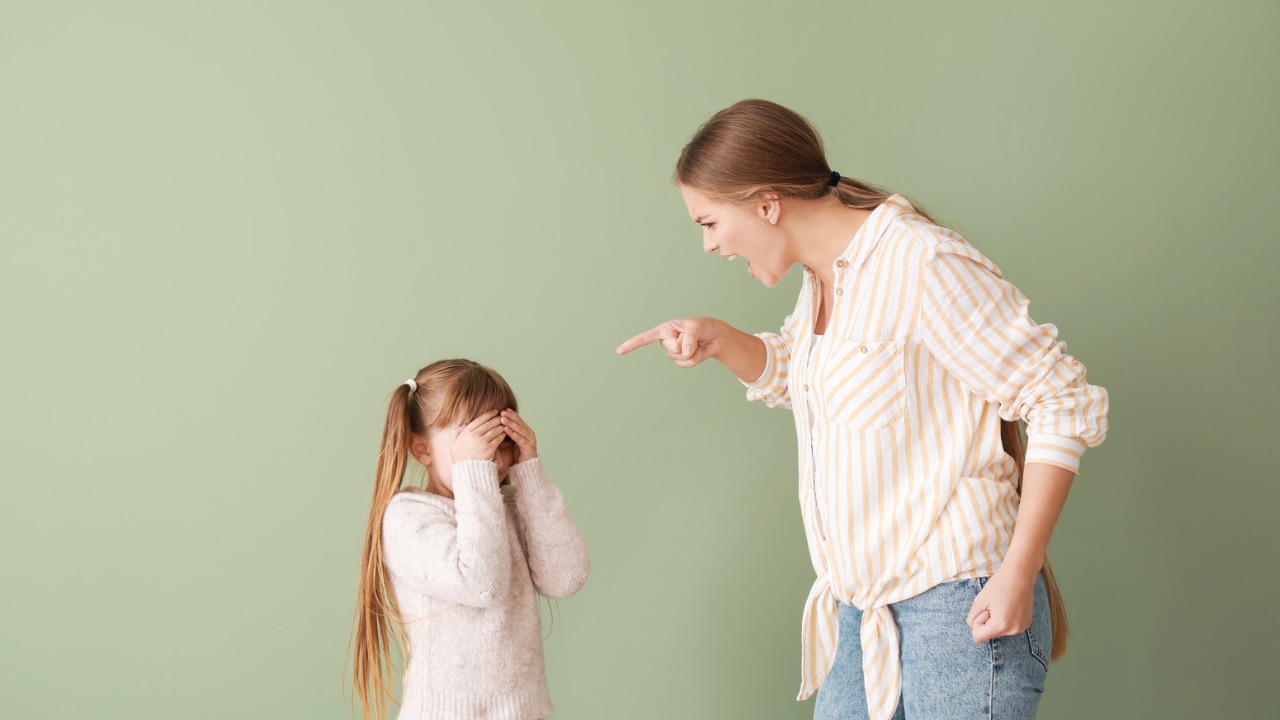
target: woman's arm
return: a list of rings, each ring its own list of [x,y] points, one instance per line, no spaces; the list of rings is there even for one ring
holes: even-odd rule
[[[1028,463],[1040,460],[1078,470],[1078,457],[1084,448],[1098,445],[1106,438],[1108,396],[1105,389],[1087,383],[1085,366],[1065,352],[1066,344],[1058,341],[1055,325],[1034,323],[1028,312],[1029,300],[1001,274],[993,263],[962,239],[946,239],[933,245],[924,264],[919,323],[921,339],[932,355],[971,392],[994,405],[1003,420],[1025,420],[1028,434]],[[1083,443],[1073,449],[1062,440],[1074,438]],[[1064,450],[1054,453],[1053,444]]]
[[[1064,505],[1075,474],[1068,469],[1044,463],[1032,462],[1025,466],[1022,483],[1021,498],[1011,545],[1000,567],[976,598],[967,620],[972,630],[974,642],[984,642],[993,638],[1020,633],[1031,625],[1033,604],[1028,600],[1033,596],[1036,577],[1043,565],[1051,535]]]
[[[1029,301],[986,257],[958,236],[947,236],[931,247],[924,264],[919,326],[922,339],[931,354],[975,395],[996,406],[1000,418],[1010,421],[1021,419],[1027,423],[1028,447],[1022,481],[1022,495],[1011,544],[1001,565],[977,597],[967,618],[976,642],[1023,631],[1030,625],[1034,582],[1084,449],[1101,443],[1107,434],[1107,390],[1087,383],[1083,364],[1067,354],[1054,326],[1036,324],[1028,313]]]
[[[787,379],[790,350],[799,313],[794,313],[785,320],[780,334],[768,333],[753,335],[742,331],[719,319],[704,317],[674,319],[629,339],[616,349],[620,356],[655,341],[660,342],[669,358],[679,367],[691,368],[710,358],[716,359],[748,387],[748,399],[760,399],[770,406],[790,407]]]

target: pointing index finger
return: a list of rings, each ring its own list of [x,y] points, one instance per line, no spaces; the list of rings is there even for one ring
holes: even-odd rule
[[[666,324],[655,327],[631,338],[620,345],[616,350],[617,355],[624,355],[643,346],[658,340],[663,337],[662,331]]]

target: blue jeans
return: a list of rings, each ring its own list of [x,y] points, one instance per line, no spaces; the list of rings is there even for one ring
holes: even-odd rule
[[[1044,687],[1052,639],[1050,615],[1043,577],[1037,576],[1034,593],[1032,624],[1026,632],[976,644],[965,621],[974,600],[989,578],[978,578],[943,583],[917,596],[889,605],[899,631],[902,670],[902,692],[894,718],[898,720],[934,720],[943,718],[961,720],[1020,720],[1033,718]],[[868,712],[863,675],[860,633],[862,610],[842,603],[839,608],[839,636],[836,656],[832,670],[818,690],[813,720],[867,720]]]

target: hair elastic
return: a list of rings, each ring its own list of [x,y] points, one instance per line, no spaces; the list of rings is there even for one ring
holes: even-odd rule
[[[409,379],[404,382],[403,385],[408,385],[410,389],[410,393],[416,392],[418,386],[414,379]]]
[[[834,187],[838,185],[842,176],[837,171],[832,171],[830,177],[828,184],[829,186]]]

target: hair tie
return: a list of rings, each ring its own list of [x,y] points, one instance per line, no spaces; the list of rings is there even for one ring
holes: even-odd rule
[[[830,177],[828,184],[829,186],[833,187],[837,186],[841,179],[841,175],[836,171],[832,171]]]
[[[404,385],[408,385],[410,389],[410,394],[414,393],[417,389],[417,384],[414,379],[410,379],[405,381]]]

